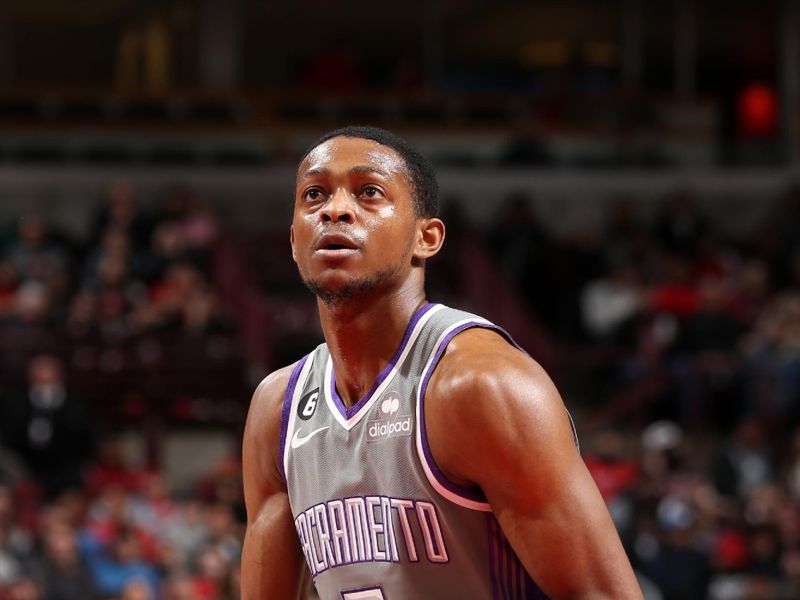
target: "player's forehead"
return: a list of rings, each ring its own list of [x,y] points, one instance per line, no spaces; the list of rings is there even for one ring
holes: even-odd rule
[[[347,172],[353,169],[371,169],[391,177],[401,177],[407,180],[408,172],[406,162],[399,153],[390,147],[369,139],[352,137],[338,136],[325,141],[312,149],[299,165],[297,175],[299,180],[309,175],[320,173],[328,173]]]

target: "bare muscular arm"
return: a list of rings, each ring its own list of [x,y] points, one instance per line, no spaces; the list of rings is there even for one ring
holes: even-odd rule
[[[426,397],[426,423],[431,450],[442,471],[456,483],[481,486],[504,532],[528,572],[548,596],[555,599],[642,599],[641,593],[605,505],[574,444],[571,425],[561,399],[550,379],[535,361],[514,348],[493,331],[472,328],[454,337],[431,379]]]
[[[247,525],[241,562],[242,600],[263,600],[269,598],[296,599],[301,592],[301,583],[303,559],[295,531],[286,488],[277,464],[282,404],[291,371],[291,366],[270,374],[256,389],[251,402],[243,439],[243,473],[245,500],[247,509]]]

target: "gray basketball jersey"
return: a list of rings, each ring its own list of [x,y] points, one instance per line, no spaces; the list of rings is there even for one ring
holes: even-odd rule
[[[426,304],[413,315],[398,349],[367,394],[351,408],[345,407],[336,390],[336,378],[325,343],[301,360],[292,373],[284,401],[280,445],[292,514],[302,550],[321,600],[498,599],[541,599],[546,597],[528,575],[503,534],[481,490],[462,488],[448,481],[436,465],[427,444],[424,418],[425,390],[430,377],[452,337],[469,327],[486,327],[501,330],[483,318],[437,304]]]

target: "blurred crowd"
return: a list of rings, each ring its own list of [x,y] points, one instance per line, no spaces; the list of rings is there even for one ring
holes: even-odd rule
[[[666,417],[694,430],[729,430],[742,415],[754,416],[765,421],[774,432],[784,434],[797,422],[800,387],[800,189],[792,189],[750,233],[733,238],[720,231],[687,191],[679,191],[663,201],[654,214],[645,220],[633,199],[621,199],[613,207],[604,226],[595,231],[580,231],[565,238],[553,235],[537,219],[532,201],[521,195],[510,199],[489,233],[487,243],[501,268],[540,320],[544,332],[562,345],[596,349],[594,371],[585,372],[598,402],[612,396],[608,418],[623,414],[637,418],[640,425],[652,417]]]
[[[646,219],[632,199],[620,199],[601,230],[558,239],[536,218],[535,204],[523,194],[511,199],[488,235],[487,244],[502,268],[541,320],[543,330],[562,348],[563,364],[553,372],[568,397],[583,396],[588,409],[581,438],[587,462],[607,502],[650,599],[776,600],[800,597],[800,265],[800,189],[790,189],[771,214],[749,234],[726,238],[687,190],[676,193],[662,202],[655,214]]]
[[[597,229],[560,235],[538,215],[535,199],[519,192],[502,204],[495,221],[480,230],[452,206],[446,210],[448,241],[443,254],[429,264],[429,297],[475,310],[503,323],[522,340],[539,340],[531,350],[550,370],[577,418],[585,459],[611,510],[648,599],[777,600],[800,597],[800,189],[791,189],[748,234],[726,235],[688,190],[674,192],[649,213],[633,198],[620,198]],[[73,240],[49,226],[46,216],[29,214],[0,231],[0,600],[182,599],[219,600],[238,598],[238,566],[244,523],[239,464],[233,461],[218,464],[190,495],[176,495],[153,460],[133,466],[126,461],[119,438],[84,395],[97,386],[91,375],[100,372],[119,378],[185,362],[191,378],[164,392],[157,386],[141,390],[142,395],[181,393],[193,379],[202,387],[212,386],[209,361],[232,350],[236,331],[215,288],[222,226],[203,200],[186,188],[167,189],[160,200],[143,207],[129,183],[114,183],[92,217],[85,240]],[[275,313],[269,321],[243,316],[253,329],[272,328],[273,363],[317,335],[311,298],[300,290],[282,232],[238,238],[243,250],[225,264],[250,263],[262,309]],[[531,322],[505,322],[490,306]],[[115,425],[130,430],[138,421],[122,421]],[[479,303],[491,289],[486,311]]]
[[[241,488],[241,470],[237,461],[221,461],[197,486],[193,493],[184,498],[170,494],[159,472],[126,464],[119,436],[104,437],[97,459],[85,467],[83,486],[65,488],[48,500],[41,498],[34,482],[0,485],[0,598],[7,600],[223,600],[239,598],[239,563],[244,527],[244,512]]]
[[[168,189],[154,202],[143,205],[129,182],[113,183],[87,222],[87,235],[77,240],[53,227],[45,214],[28,213],[13,222],[0,224],[0,597],[16,600],[169,599],[221,599],[238,597],[237,568],[244,523],[239,464],[220,464],[192,495],[182,498],[170,493],[153,459],[131,467],[115,433],[137,427],[148,414],[146,385],[158,390],[154,402],[171,397],[184,412],[190,381],[213,397],[210,384],[197,374],[234,351],[233,327],[212,285],[214,246],[220,232],[217,219],[197,194],[183,186]],[[175,380],[163,377],[183,369],[186,378]]]
[[[800,596],[800,488],[797,475],[800,468],[800,429],[795,429],[790,440],[777,441],[757,418],[743,418],[731,433],[720,437],[690,435],[673,421],[656,420],[639,433],[630,429],[606,429],[584,438],[585,460],[607,503],[631,559],[643,583],[647,598],[708,598],[714,600],[789,600]]]
[[[221,326],[220,312],[208,278],[213,243],[219,233],[216,218],[197,195],[185,188],[169,189],[154,210],[147,211],[138,203],[133,186],[122,181],[113,185],[93,216],[87,239],[75,240],[50,227],[44,214],[28,214],[0,231],[0,341],[3,347],[39,349],[60,342],[59,335],[70,342],[94,340],[116,343],[153,330],[195,332],[211,331]],[[19,372],[19,363],[5,366]],[[4,360],[14,360],[10,353],[3,353]],[[78,357],[78,362],[92,357]]]
[[[58,359],[70,381],[99,403],[103,400],[102,386],[112,383],[130,396],[129,409],[141,413],[149,395],[161,403],[176,389],[192,390],[194,375],[201,365],[219,375],[207,395],[213,397],[219,388],[241,386],[241,358],[234,340],[235,329],[214,288],[214,244],[220,233],[217,218],[198,194],[182,186],[171,187],[142,203],[128,181],[113,183],[93,213],[85,215],[85,235],[69,234],[53,225],[45,214],[30,212],[0,225],[0,388],[11,394],[23,384],[31,357],[45,353]]]

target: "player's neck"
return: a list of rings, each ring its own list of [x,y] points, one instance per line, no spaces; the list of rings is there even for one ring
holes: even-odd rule
[[[425,303],[424,292],[420,285],[413,288],[403,288],[392,293],[366,299],[360,299],[334,306],[329,306],[319,303],[320,319],[325,339],[332,359],[338,393],[347,407],[356,404],[370,388],[381,371],[388,364],[401,342],[408,324],[416,310]]]

